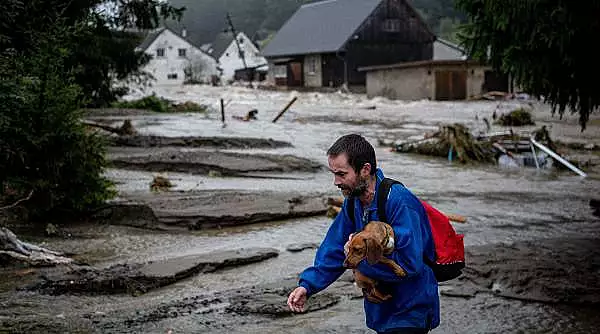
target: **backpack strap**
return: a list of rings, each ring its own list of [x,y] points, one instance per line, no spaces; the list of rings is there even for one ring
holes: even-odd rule
[[[389,178],[384,178],[381,182],[378,189],[377,194],[377,206],[379,221],[387,223],[387,218],[385,210],[388,196],[392,186],[395,184],[399,184],[403,185],[402,183],[393,179]]]
[[[385,212],[385,208],[387,203],[387,199],[392,186],[395,184],[399,184],[405,186],[400,182],[390,178],[384,178],[380,184],[376,195],[377,197],[377,207],[379,220],[383,222],[387,222],[387,217]],[[348,197],[348,203],[347,208],[349,217],[352,223],[356,226],[355,211],[355,197]]]
[[[348,197],[347,201],[348,201],[347,209],[348,211],[348,215],[350,219],[353,224],[353,226],[356,226],[355,213],[355,197],[351,197]]]

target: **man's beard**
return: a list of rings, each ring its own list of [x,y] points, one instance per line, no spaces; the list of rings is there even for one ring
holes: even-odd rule
[[[364,178],[359,177],[358,184],[353,188],[351,188],[344,186],[341,189],[342,193],[344,197],[358,197],[362,195],[367,191],[369,178],[368,177]]]

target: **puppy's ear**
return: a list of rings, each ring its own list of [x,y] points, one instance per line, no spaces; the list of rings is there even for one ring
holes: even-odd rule
[[[382,258],[383,254],[383,247],[375,240],[371,238],[365,238],[366,248],[366,255],[367,261],[369,265],[373,265],[375,264]]]

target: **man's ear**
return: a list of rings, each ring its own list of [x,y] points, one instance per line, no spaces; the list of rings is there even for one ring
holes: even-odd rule
[[[372,165],[369,163],[365,163],[361,169],[360,174],[362,177],[366,177],[370,175],[371,175],[371,171]]]
[[[369,265],[373,265],[377,263],[383,256],[383,247],[375,240],[371,238],[365,238],[366,248],[366,255],[367,261]]]

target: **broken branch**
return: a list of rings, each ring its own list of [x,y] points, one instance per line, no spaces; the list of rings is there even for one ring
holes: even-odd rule
[[[14,203],[10,205],[2,207],[0,207],[0,211],[8,209],[15,207],[21,203],[30,199],[31,199],[32,196],[34,191],[32,189],[29,194],[26,198],[23,198],[18,200]]]

